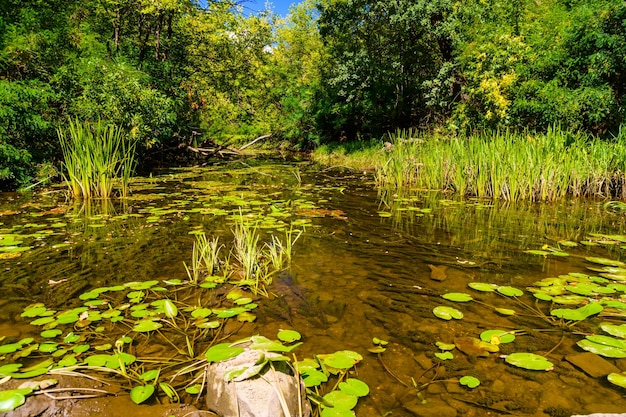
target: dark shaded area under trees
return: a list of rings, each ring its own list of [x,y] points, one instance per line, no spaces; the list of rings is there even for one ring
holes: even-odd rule
[[[0,3],[0,190],[12,189],[51,174],[61,155],[56,129],[72,118],[95,121],[101,119],[122,127],[137,144],[139,163],[151,163],[204,143],[245,143],[265,134],[301,147],[337,140],[368,139],[398,128],[445,129],[451,132],[507,128],[543,131],[551,124],[609,137],[623,124],[626,92],[626,5],[620,0],[477,1],[427,0],[308,0],[294,8],[286,20],[269,12],[246,15],[236,3],[215,0],[204,7],[191,0],[88,0],[81,2],[62,0],[6,0]]]

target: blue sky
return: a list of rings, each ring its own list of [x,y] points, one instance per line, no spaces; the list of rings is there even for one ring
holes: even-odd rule
[[[276,13],[284,17],[288,14],[288,9],[292,3],[299,2],[296,0],[267,0],[267,2],[271,9]],[[266,0],[241,0],[241,4],[244,8],[244,13],[255,13],[261,11],[265,9]],[[206,5],[206,0],[198,0],[201,5]]]

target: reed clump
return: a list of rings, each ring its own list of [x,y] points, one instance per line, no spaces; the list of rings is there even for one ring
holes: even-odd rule
[[[622,199],[626,197],[626,134],[622,133],[610,140],[603,140],[583,133],[571,132],[554,127],[541,134],[515,134],[507,130],[480,134],[452,136],[418,136],[415,131],[401,130],[389,135],[391,144],[388,148],[386,157],[377,168],[377,181],[381,188],[392,189],[409,188],[450,191],[465,196],[480,197],[513,201],[553,201],[567,196],[613,198]]]
[[[96,122],[74,120],[70,119],[67,128],[57,130],[64,160],[65,174],[71,193],[74,197],[86,199],[95,198],[109,198],[113,196],[113,191],[117,186],[120,197],[124,197],[128,195],[130,180],[136,164],[135,157],[136,141],[129,139],[123,129],[115,125],[108,124],[100,120]]]
[[[248,222],[240,215],[232,230],[233,236],[232,246],[229,251],[222,251],[225,246],[219,243],[218,238],[209,239],[204,233],[197,234],[192,253],[191,266],[184,263],[190,282],[195,285],[201,284],[203,280],[213,282],[223,282],[228,281],[239,286],[248,287],[254,294],[268,296],[266,287],[272,283],[275,274],[288,268],[291,263],[293,246],[302,234],[301,230],[291,228],[285,232],[284,240],[275,235],[271,235],[271,242],[261,242],[259,227]]]

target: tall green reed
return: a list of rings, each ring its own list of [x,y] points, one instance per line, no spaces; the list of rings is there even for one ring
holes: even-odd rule
[[[516,133],[506,130],[477,134],[453,136],[419,136],[413,131],[398,131],[389,135],[393,143],[384,159],[377,168],[377,182],[384,189],[420,188],[450,191],[461,195],[515,201],[525,200],[540,201],[551,201],[563,198],[569,195],[585,197],[626,197],[625,167],[626,161],[626,134],[621,133],[612,140],[602,140],[582,133],[569,131],[553,126],[544,133],[538,134],[527,132]]]
[[[113,194],[116,183],[119,183],[119,192],[122,197],[128,196],[130,178],[136,165],[135,156],[136,142],[128,138],[124,131],[120,127],[100,121],[94,122],[74,120],[70,119],[66,129],[59,128],[57,131],[64,159],[64,164],[67,172],[66,177],[71,192],[74,197],[87,199],[94,198],[110,198]]]

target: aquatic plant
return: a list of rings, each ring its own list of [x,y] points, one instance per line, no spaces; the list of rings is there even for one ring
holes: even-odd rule
[[[208,363],[220,362],[236,356],[248,348],[280,353],[279,357],[266,357],[252,367],[234,367],[226,373],[226,379],[236,381],[251,378],[264,372],[278,361],[292,361],[285,355],[301,345],[299,332],[291,329],[279,330],[276,341],[257,335],[231,342],[217,343],[233,335],[224,334],[225,322],[234,318],[244,324],[256,306],[242,289],[235,287],[219,297],[212,290],[216,285],[198,286],[175,279],[161,281],[134,282],[110,287],[95,288],[80,295],[81,306],[61,311],[51,310],[40,302],[25,308],[21,317],[32,320],[30,324],[44,329],[37,338],[25,338],[13,343],[0,344],[0,353],[14,361],[0,366],[0,375],[4,378],[27,379],[42,375],[85,375],[98,380],[121,378],[126,380],[131,401],[140,404],[159,394],[178,402],[183,395],[200,395],[203,391],[204,369]],[[307,392],[319,416],[327,415],[324,409],[342,410],[344,415],[356,405],[358,398],[367,395],[369,389],[365,383],[353,377],[350,371],[363,358],[354,351],[339,351],[299,361],[293,356],[293,365],[305,381]],[[44,393],[39,386],[0,391],[0,410],[11,411],[25,402],[24,396]],[[142,359],[128,352],[149,340],[153,343],[168,343],[177,354],[166,358]],[[107,395],[107,390],[90,390],[87,395]],[[188,345],[186,350],[173,340],[183,337]],[[36,363],[26,368],[19,362],[23,358]],[[194,356],[196,351],[204,352],[198,357]]]
[[[125,198],[128,194],[130,178],[135,168],[135,150],[136,142],[127,138],[125,132],[119,127],[104,122],[100,120],[96,123],[69,119],[67,129],[58,128],[57,132],[63,154],[67,180],[72,196],[87,199],[94,197],[103,198],[110,198],[113,193],[115,182],[119,182],[120,195]]]
[[[623,134],[611,141],[605,141],[580,133],[565,131],[557,127],[551,127],[546,133],[538,134],[527,132],[516,134],[508,130],[465,136],[446,137],[436,135],[424,136],[410,130],[401,130],[389,135],[392,142],[385,159],[377,165],[377,179],[380,187],[393,189],[412,188],[451,191],[463,196],[483,197],[511,201],[529,200],[536,201],[553,201],[569,195],[587,197],[598,196],[623,198],[626,194],[626,178],[622,165],[622,155],[626,155],[626,138]]]

